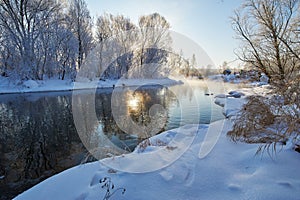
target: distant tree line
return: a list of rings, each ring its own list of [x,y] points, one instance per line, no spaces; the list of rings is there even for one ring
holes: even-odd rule
[[[95,24],[84,0],[72,0],[67,3],[59,2],[56,0],[0,0],[0,72],[2,76],[7,76],[15,80],[42,80],[46,78],[69,79],[74,79],[77,73],[90,53],[96,46],[97,60],[97,68],[94,76],[105,79],[109,78],[117,79],[123,76],[126,78],[135,77],[152,77],[163,76],[179,69],[186,63],[180,56],[171,54],[171,46],[172,40],[168,32],[170,25],[168,21],[162,16],[156,13],[140,17],[137,25],[131,22],[131,20],[121,15],[113,15],[105,13],[96,19]],[[112,56],[115,60],[111,61]],[[106,42],[112,40],[114,42]]]

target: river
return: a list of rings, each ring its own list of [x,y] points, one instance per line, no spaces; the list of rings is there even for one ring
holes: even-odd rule
[[[49,93],[32,93],[0,95],[0,199],[10,199],[43,180],[66,169],[95,159],[88,151],[74,123],[74,110],[72,106],[82,106],[72,104],[72,92],[51,92]],[[204,81],[192,81],[186,84],[167,87],[159,85],[146,86],[134,88],[99,89],[95,91],[78,91],[76,97],[83,101],[92,92],[95,98],[95,111],[98,122],[89,130],[97,135],[104,135],[116,146],[129,152],[133,150],[137,144],[146,138],[158,133],[187,124],[209,123],[224,118],[221,107],[214,104],[214,94],[225,92],[223,87],[212,87]],[[118,112],[118,116],[112,112],[113,106],[118,107],[121,103],[127,112],[122,112],[124,119],[130,119],[139,126],[150,127],[151,131],[147,134],[128,131],[128,127],[120,127],[120,123],[114,120],[122,115]],[[151,116],[153,110],[162,115]],[[103,153],[103,157],[108,155]]]

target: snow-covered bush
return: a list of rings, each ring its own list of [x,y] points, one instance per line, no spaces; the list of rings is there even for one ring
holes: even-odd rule
[[[281,87],[275,87],[273,95],[268,97],[256,96],[249,97],[249,101],[244,106],[236,118],[233,128],[228,134],[233,141],[241,141],[249,143],[263,143],[259,151],[267,149],[276,151],[277,144],[286,144],[288,141],[293,147],[296,150],[300,143],[300,75],[298,77],[288,82]]]
[[[237,116],[232,130],[227,134],[235,141],[244,141],[250,143],[268,142],[270,136],[267,133],[267,127],[274,123],[275,116],[273,114],[269,106],[264,103],[263,97],[257,96],[250,96],[248,103],[245,104],[242,109],[238,114],[238,118]]]

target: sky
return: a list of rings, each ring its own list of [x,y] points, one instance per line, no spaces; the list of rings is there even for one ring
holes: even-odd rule
[[[171,25],[171,30],[179,33],[187,37],[195,42],[203,49],[213,61],[216,66],[220,66],[225,61],[232,65],[238,65],[239,62],[235,62],[231,63],[231,61],[236,60],[237,57],[234,53],[235,49],[239,47],[239,41],[235,38],[235,34],[231,26],[230,16],[232,16],[234,9],[238,8],[242,2],[242,0],[108,0],[86,0],[87,4],[92,16],[95,17],[102,15],[104,12],[114,14],[121,14],[131,19],[136,25],[140,16],[157,12],[166,18]]]

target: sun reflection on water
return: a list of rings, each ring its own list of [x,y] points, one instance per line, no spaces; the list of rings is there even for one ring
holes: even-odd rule
[[[143,94],[143,93],[138,92],[134,91],[136,92],[128,92],[127,94],[126,103],[127,101],[128,112],[132,114],[132,113],[136,113],[142,110],[144,106],[145,102],[145,98]]]
[[[127,103],[129,108],[132,110],[137,110],[138,107],[141,102],[141,100],[140,99],[136,97],[132,97],[131,99],[128,99],[128,103]]]

